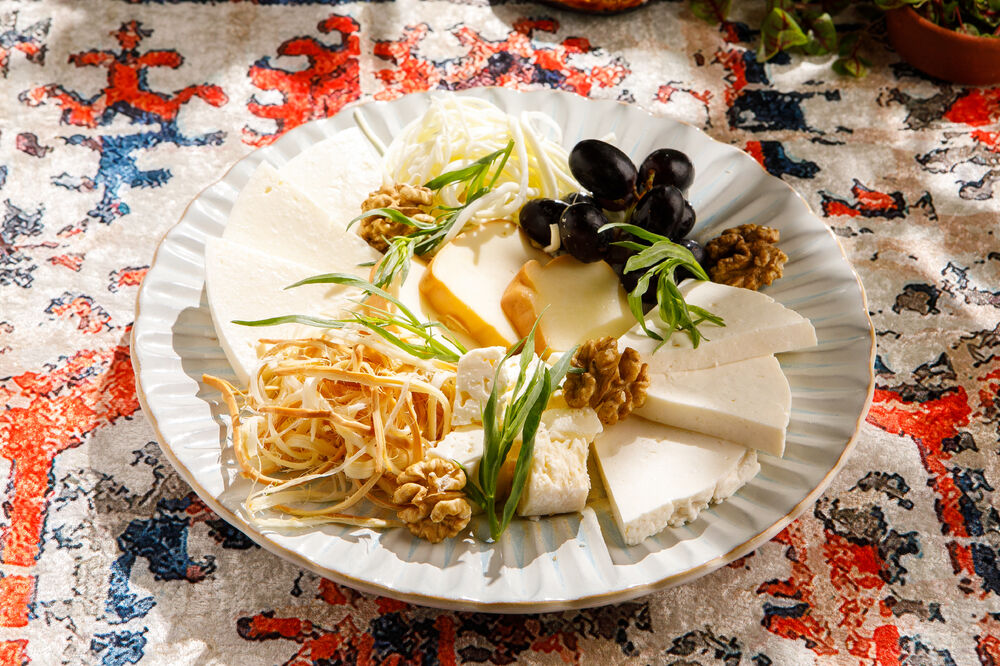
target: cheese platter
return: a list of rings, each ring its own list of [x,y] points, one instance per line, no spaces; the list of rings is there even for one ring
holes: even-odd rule
[[[440,607],[525,613],[608,603],[695,578],[763,544],[819,496],[843,462],[871,397],[873,337],[861,286],[832,235],[785,183],[766,175],[750,158],[690,127],[622,104],[581,99],[559,93],[483,89],[356,105],[329,119],[298,127],[273,145],[254,152],[196,199],[163,241],[140,293],[132,343],[141,401],[172,463],[210,506],[257,542],[304,567],[358,588]],[[760,291],[696,279],[674,280],[675,265],[707,278],[691,252],[750,224],[779,233],[785,275]],[[623,194],[594,176],[573,161],[611,136],[626,159],[642,160],[643,194]],[[609,353],[623,379],[625,400],[581,398],[577,389]],[[442,117],[475,108],[478,122],[497,118],[502,130],[466,123],[476,154],[452,137],[442,158]],[[649,232],[656,195],[674,208],[685,246]],[[446,476],[433,522],[408,490]],[[561,227],[534,224],[527,203],[544,199],[559,204]],[[691,167],[673,175],[679,187],[656,185],[653,166],[677,164],[675,153],[691,155]],[[379,388],[331,395],[316,388],[337,383]],[[328,430],[333,448],[318,467],[316,450]],[[639,304],[652,279],[658,307]],[[673,260],[641,264],[666,247]],[[664,311],[682,303],[672,329]],[[528,393],[539,409],[523,408]]]

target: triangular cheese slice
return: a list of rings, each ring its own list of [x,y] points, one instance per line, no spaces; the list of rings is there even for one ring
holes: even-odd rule
[[[307,196],[285,179],[269,163],[261,163],[239,194],[222,237],[249,246],[267,254],[313,267],[318,272],[346,272],[367,278],[369,268],[359,265],[379,260],[382,256],[353,231],[346,230],[343,221],[335,222]]]
[[[647,336],[638,325],[620,338],[620,347],[634,347],[648,364],[651,373],[707,368],[752,358],[814,346],[817,342],[815,330],[808,319],[789,309],[760,292],[704,281],[689,280],[682,283],[679,288],[688,304],[698,306],[723,318],[726,325],[721,327],[704,323],[698,328],[705,337],[695,349],[686,332],[676,331],[662,343]],[[659,319],[654,310],[647,318],[647,326],[656,331]]]
[[[602,431],[594,440],[594,450],[616,522],[626,544],[634,545],[667,527],[695,520],[709,504],[729,498],[760,470],[755,451],[728,441],[647,421],[634,415]]]
[[[286,260],[224,238],[209,238],[206,245],[206,291],[213,321],[220,344],[241,383],[245,385],[257,364],[258,339],[318,337],[324,329],[296,324],[262,327],[251,327],[235,324],[232,320],[254,320],[297,314],[333,318],[354,307],[353,301],[359,297],[357,290],[334,285],[308,285],[285,291],[284,287],[316,273],[314,268]]]
[[[306,148],[279,168],[278,172],[281,177],[295,185],[336,222],[343,226],[360,213],[362,203],[370,192],[378,189],[382,183],[381,158],[358,128],[349,128]]]
[[[649,420],[735,442],[779,457],[783,455],[786,429],[790,418],[791,398],[789,384],[775,356],[765,356],[694,371],[673,371],[665,373],[651,373],[644,404],[633,412]]]

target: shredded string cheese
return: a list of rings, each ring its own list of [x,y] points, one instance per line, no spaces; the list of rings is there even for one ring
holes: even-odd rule
[[[342,340],[314,339],[263,341],[271,344],[263,356],[245,394],[218,377],[205,377],[205,381],[221,391],[232,422],[233,447],[242,475],[254,481],[256,487],[246,500],[246,508],[257,525],[291,527],[336,523],[372,527],[398,526],[396,520],[345,513],[366,499],[379,508],[396,511],[392,499],[398,474],[422,458],[429,443],[440,439],[451,429],[451,406],[454,395],[455,365],[435,361],[431,365],[390,350],[361,335]]]
[[[523,112],[517,116],[509,115],[487,101],[471,98],[450,96],[432,99],[425,114],[402,129],[387,148],[384,156],[385,178],[388,184],[398,182],[420,185],[443,173],[464,167],[514,141],[512,154],[492,191],[466,208],[448,236],[448,240],[458,234],[467,223],[479,224],[497,218],[516,220],[519,210],[528,199],[540,197],[558,198],[568,192],[581,190],[580,186],[569,172],[567,151],[561,144],[561,130],[551,117],[541,112]],[[444,187],[438,194],[435,204],[452,207],[460,205],[461,185]]]

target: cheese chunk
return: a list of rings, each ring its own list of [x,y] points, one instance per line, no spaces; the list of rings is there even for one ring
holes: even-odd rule
[[[526,260],[547,256],[531,246],[525,237],[514,224],[503,221],[493,221],[462,233],[436,253],[420,283],[420,290],[445,325],[469,336],[480,346],[498,345],[509,347],[520,338],[501,308],[500,299],[504,291]]]
[[[710,503],[720,501],[732,495],[759,472],[756,451],[724,440],[651,422],[634,415],[607,429],[594,439],[594,450],[616,522],[626,544],[634,545],[670,526],[676,526],[695,519]]]
[[[658,350],[660,342],[647,336],[638,325],[620,338],[620,348],[634,347],[647,363],[651,374],[669,371],[701,369],[761,356],[814,346],[817,342],[815,331],[809,320],[759,292],[705,281],[687,280],[678,287],[688,304],[701,307],[723,318],[726,325],[721,327],[703,323],[699,329],[706,338],[694,349],[690,339],[685,332],[675,331]],[[647,320],[647,325],[654,331],[659,320],[654,311]]]
[[[790,418],[791,396],[788,382],[775,356],[765,356],[700,370],[662,373],[651,373],[644,406],[634,409],[635,414],[653,421],[739,443],[780,457],[783,453],[786,428]]]
[[[456,425],[465,425],[482,422],[481,412],[491,393],[497,366],[507,351],[502,347],[495,346],[470,350],[461,356],[457,366],[455,402],[451,421]]]
[[[584,508],[590,488],[590,480],[587,471],[588,439],[580,437],[566,440],[555,438],[545,427],[540,427],[535,437],[531,467],[517,509],[518,516],[538,516],[580,511]]]
[[[627,304],[625,292],[612,268],[606,262],[583,263],[569,255],[561,255],[543,265],[536,260],[526,262],[504,291],[501,306],[520,338],[526,336],[540,315],[535,341],[536,353],[541,354],[548,348],[557,351],[566,351],[587,340],[611,335],[617,337],[626,332],[634,321]]]
[[[224,238],[209,238],[206,244],[206,290],[212,318],[220,344],[240,382],[245,385],[256,366],[258,339],[266,338],[314,337],[320,335],[322,329],[294,324],[266,327],[251,327],[234,324],[232,320],[254,320],[293,314],[336,317],[353,307],[351,299],[357,296],[344,287],[333,285],[308,285],[285,291],[283,287],[316,273],[314,268],[285,260]]]
[[[223,237],[231,241],[244,244],[267,254],[314,267],[312,274],[331,272],[349,273],[366,278],[370,269],[358,265],[379,260],[381,255],[356,234],[345,229],[343,222],[335,222],[307,196],[289,182],[281,178],[273,167],[266,162],[260,164],[240,193],[232,209]]]
[[[349,128],[308,147],[279,168],[278,172],[281,178],[290,182],[304,193],[338,225],[344,227],[361,212],[361,205],[369,193],[379,188],[382,183],[381,158],[358,128]]]
[[[502,347],[485,347],[471,350],[461,356],[458,363],[456,379],[456,393],[452,419],[456,426],[482,422],[482,409],[491,395],[495,376],[499,384],[499,399],[497,405],[497,413],[501,414],[514,395],[514,391],[520,372],[520,359],[516,356],[507,359],[500,364],[507,351]],[[525,373],[526,378],[530,378],[542,360],[534,356],[529,363]],[[522,392],[528,387],[525,383],[522,387]],[[501,365],[497,375],[497,365]]]
[[[603,427],[595,410],[586,406],[582,408],[549,408],[542,412],[541,423],[554,438],[565,440],[576,438],[586,439],[588,443],[597,435],[603,431]]]
[[[475,426],[463,426],[453,430],[427,451],[427,456],[458,461],[474,479],[478,473],[478,466],[483,455],[484,445],[484,428]]]

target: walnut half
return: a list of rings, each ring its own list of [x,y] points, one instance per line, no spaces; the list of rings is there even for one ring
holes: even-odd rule
[[[397,477],[398,487],[393,496],[393,502],[400,506],[397,513],[412,534],[434,543],[453,537],[466,527],[471,517],[471,508],[462,491],[466,483],[465,473],[451,461],[437,458],[429,458],[411,465]]]
[[[384,208],[394,209],[415,220],[422,222],[433,222],[434,218],[429,213],[431,207],[433,194],[431,190],[422,186],[415,186],[396,182],[393,186],[384,186],[368,195],[361,207],[363,212]],[[362,219],[360,223],[359,235],[375,249],[383,253],[388,249],[389,241],[394,237],[411,233],[414,229],[404,224],[398,223],[380,215]]]
[[[708,259],[708,272],[713,281],[731,286],[755,290],[768,285],[783,275],[783,266],[789,257],[776,246],[780,235],[778,229],[750,224],[745,224],[734,228],[727,229],[718,237],[709,242],[705,248]]]
[[[563,385],[564,398],[570,407],[579,408],[588,405],[596,411],[602,424],[613,425],[644,404],[649,383],[647,364],[641,362],[639,353],[629,346],[620,354],[616,338],[610,336],[585,342],[577,351],[571,361],[571,367],[584,369],[582,373],[569,372]]]

